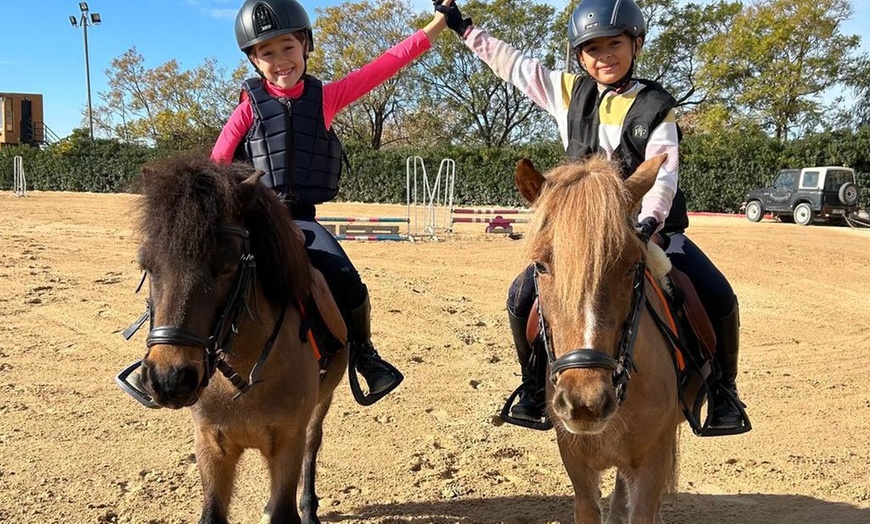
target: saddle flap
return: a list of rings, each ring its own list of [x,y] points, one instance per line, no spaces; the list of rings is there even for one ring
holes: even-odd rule
[[[347,328],[339,309],[325,279],[320,271],[311,266],[312,279],[311,280],[311,292],[318,310],[325,326],[343,345],[346,345],[348,337]]]
[[[540,332],[539,311],[537,304],[539,299],[537,297],[533,304],[526,327],[526,338],[530,345],[534,345],[534,342]]]
[[[673,267],[668,274],[672,283],[682,291],[685,298],[682,306],[688,326],[691,328],[697,339],[701,348],[708,358],[712,358],[715,353],[716,341],[716,336],[710,320],[693,284],[686,274]]]

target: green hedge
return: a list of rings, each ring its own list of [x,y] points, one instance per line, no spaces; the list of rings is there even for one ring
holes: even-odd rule
[[[142,146],[123,144],[113,140],[95,140],[84,139],[74,136],[40,150],[27,146],[11,147],[0,149],[0,187],[11,189],[13,182],[13,156],[22,156],[27,185],[28,189],[55,191],[125,192],[131,191],[131,184],[137,176],[142,164],[161,155],[159,150]]]
[[[490,205],[517,206],[524,204],[514,185],[514,168],[521,158],[530,158],[538,168],[544,170],[555,166],[562,158],[563,152],[559,144],[553,143],[510,149],[498,149],[451,147],[443,147],[424,150],[405,148],[375,151],[360,147],[346,147],[350,163],[350,169],[346,169],[342,180],[339,198],[350,201],[394,203],[404,203],[406,199],[406,186],[408,159],[418,156],[423,159],[429,186],[433,191],[442,159],[453,159],[456,164],[454,203],[458,205]],[[418,199],[422,199],[424,194],[422,174],[418,164],[417,172]]]
[[[843,165],[853,167],[858,173],[862,207],[870,210],[870,125],[855,132],[836,132],[813,135],[784,145],[760,133],[741,131],[727,131],[713,135],[689,135],[684,138],[680,151],[681,161],[680,184],[686,194],[690,210],[700,211],[737,212],[747,191],[768,185],[780,168],[816,165]],[[558,142],[518,147],[495,149],[448,146],[426,149],[399,148],[375,151],[352,144],[345,145],[351,169],[345,169],[339,196],[342,200],[366,202],[404,203],[406,198],[406,168],[408,157],[423,157],[430,185],[433,189],[441,159],[450,158],[456,162],[455,205],[515,206],[524,204],[513,183],[514,168],[519,158],[530,157],[539,169],[548,170],[563,160],[563,149]],[[12,147],[0,149],[0,189],[11,189],[13,181],[13,157],[20,154],[23,158],[29,189],[62,191],[129,192],[143,163],[172,152],[163,150],[105,140],[92,141],[78,130],[72,136],[42,150],[28,147]],[[423,198],[422,176],[418,180],[418,200]]]

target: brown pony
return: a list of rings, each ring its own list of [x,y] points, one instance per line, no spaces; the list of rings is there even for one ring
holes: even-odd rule
[[[664,156],[644,162],[632,177],[622,180],[615,164],[596,157],[584,162],[555,167],[545,179],[527,160],[519,164],[515,179],[522,195],[536,207],[527,242],[528,257],[535,264],[542,338],[550,361],[547,391],[549,416],[557,430],[559,451],[575,492],[574,522],[600,524],[600,471],[617,467],[616,485],[611,499],[608,523],[628,522],[632,524],[659,523],[662,495],[675,487],[679,425],[684,419],[678,395],[673,353],[646,304],[659,307],[660,303],[645,299],[651,285],[646,275],[647,247],[636,237],[632,218],[642,197],[651,188]]]
[[[302,329],[313,277],[301,235],[283,204],[273,192],[258,182],[260,174],[243,165],[217,166],[203,156],[180,156],[143,168],[141,205],[138,226],[142,239],[139,262],[150,279],[149,308],[152,328],[147,338],[148,351],[142,362],[140,386],[157,406],[175,408],[190,407],[194,424],[195,453],[202,480],[204,500],[200,523],[226,523],[237,463],[245,448],[258,448],[267,462],[271,480],[271,497],[264,511],[263,522],[318,523],[315,487],[316,458],[322,439],[322,424],[346,365],[347,353],[340,344],[323,373],[314,349]],[[297,486],[303,484],[301,499],[302,521],[296,507]]]

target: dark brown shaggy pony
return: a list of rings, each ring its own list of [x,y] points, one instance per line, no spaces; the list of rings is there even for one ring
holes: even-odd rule
[[[301,333],[302,307],[309,295],[312,275],[302,237],[283,204],[246,165],[217,166],[204,156],[177,156],[143,168],[138,228],[141,235],[140,264],[150,278],[150,308],[152,327],[147,339],[148,351],[142,363],[142,386],[158,405],[171,408],[190,407],[194,424],[196,457],[202,480],[204,500],[200,523],[226,523],[237,463],[244,449],[257,448],[266,459],[271,479],[271,497],[264,511],[263,522],[318,523],[315,484],[316,456],[322,440],[322,424],[332,399],[332,394],[346,367],[347,351],[338,352],[322,376],[316,353]],[[297,486],[303,484],[301,499],[302,521],[296,506]]]

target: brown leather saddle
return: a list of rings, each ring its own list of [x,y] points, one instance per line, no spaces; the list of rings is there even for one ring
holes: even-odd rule
[[[321,368],[326,368],[325,356],[336,353],[347,346],[348,336],[347,327],[326,281],[321,272],[312,266],[311,293],[310,303],[314,306],[306,310],[303,305],[302,312],[308,324],[306,336],[314,351],[317,358],[321,363]]]

